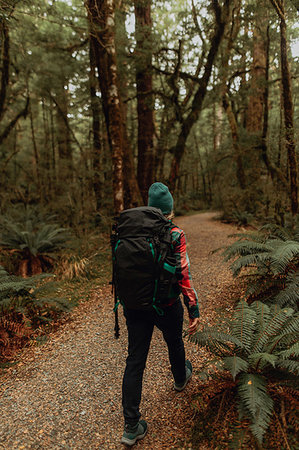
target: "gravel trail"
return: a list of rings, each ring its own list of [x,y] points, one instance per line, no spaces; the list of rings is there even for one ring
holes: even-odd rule
[[[120,311],[120,340],[115,340],[113,334],[114,319],[110,289],[108,285],[98,289],[93,299],[79,306],[73,314],[71,320],[50,336],[48,341],[42,346],[25,349],[18,363],[0,375],[0,449],[120,449],[124,448],[119,442],[123,428],[121,409],[121,390],[122,376],[125,365],[127,336],[123,315]],[[174,392],[166,347],[159,331],[155,329],[144,378],[141,412],[149,425],[148,435],[133,448],[147,449],[186,449],[194,412],[190,405],[195,394],[200,392],[201,382],[196,376],[206,358],[205,352],[186,340],[186,352],[194,367],[195,375],[183,393]],[[227,266],[223,264],[219,254],[209,254],[212,250],[233,241],[228,235],[235,232],[237,228],[213,220],[215,213],[210,212],[178,218],[174,221],[186,231],[192,276],[199,296],[202,323],[212,323],[216,313],[231,309],[231,293],[232,278]]]

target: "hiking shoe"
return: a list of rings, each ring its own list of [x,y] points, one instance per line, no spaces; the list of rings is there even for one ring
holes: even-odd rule
[[[180,391],[184,390],[186,386],[192,375],[192,365],[190,361],[188,360],[186,360],[186,378],[184,382],[182,383],[174,383],[174,388],[176,391]]]
[[[146,435],[147,431],[147,423],[145,420],[141,420],[136,424],[138,425],[132,426],[126,423],[123,435],[121,439],[121,443],[130,446],[135,445],[136,441],[142,439]]]

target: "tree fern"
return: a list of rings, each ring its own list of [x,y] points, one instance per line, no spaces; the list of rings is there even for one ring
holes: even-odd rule
[[[6,249],[12,250],[18,253],[20,258],[18,274],[26,276],[45,271],[51,267],[53,262],[50,257],[57,251],[67,246],[67,242],[70,237],[69,232],[65,229],[58,226],[56,224],[46,223],[39,221],[36,224],[33,219],[17,222],[15,223],[7,219],[0,220],[0,246]]]

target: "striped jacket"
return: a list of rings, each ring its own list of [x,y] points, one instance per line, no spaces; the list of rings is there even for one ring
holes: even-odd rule
[[[177,263],[176,271],[176,275],[181,293],[182,293],[184,302],[187,308],[188,312],[190,318],[194,318],[199,317],[199,313],[198,298],[197,294],[193,286],[192,279],[190,271],[190,264],[187,252],[186,245],[186,236],[183,230],[174,225],[171,230],[172,244]],[[168,305],[173,304],[178,298],[173,298]]]

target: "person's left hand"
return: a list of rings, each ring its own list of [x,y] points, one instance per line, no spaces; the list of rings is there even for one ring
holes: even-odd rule
[[[189,335],[190,335],[194,334],[199,326],[200,322],[200,319],[198,318],[189,318]]]

